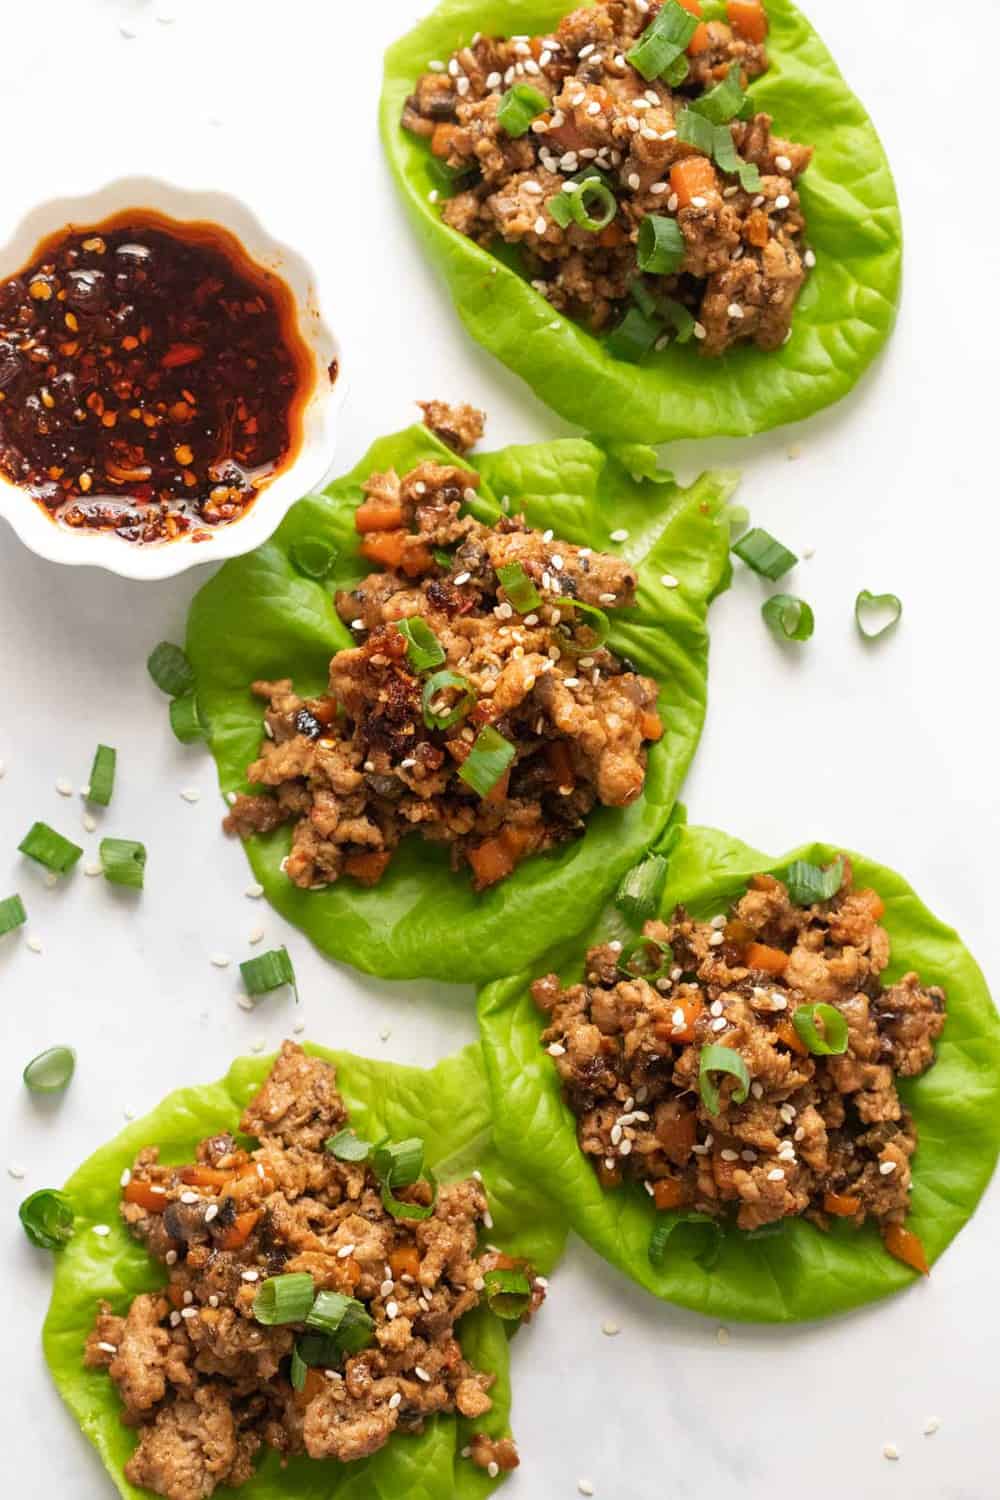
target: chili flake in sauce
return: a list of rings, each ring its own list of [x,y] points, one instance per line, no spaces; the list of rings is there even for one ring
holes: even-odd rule
[[[253,263],[234,236],[214,225],[183,223],[135,209],[95,227],[66,229],[41,244],[30,265],[0,286],[0,472],[31,495],[54,519],[71,527],[113,531],[129,542],[160,542],[190,533],[193,540],[207,540],[211,529],[241,518],[267,483],[294,458],[301,434],[301,410],[310,394],[311,356],[298,330],[294,300],[284,281]]]

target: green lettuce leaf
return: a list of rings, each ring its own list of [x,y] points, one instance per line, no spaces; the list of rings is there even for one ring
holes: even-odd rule
[[[709,1268],[668,1251],[659,1271],[649,1263],[648,1246],[654,1225],[665,1220],[639,1185],[606,1193],[577,1145],[574,1117],[563,1100],[556,1070],[539,1044],[541,1020],[528,992],[529,981],[545,970],[536,966],[531,972],[497,982],[481,992],[481,1031],[493,1095],[497,1146],[516,1167],[530,1174],[540,1192],[566,1213],[572,1227],[604,1257],[658,1297],[725,1320],[793,1321],[830,1315],[877,1299],[911,1284],[915,1274],[886,1252],[870,1223],[860,1231],[840,1222],[826,1235],[805,1220],[794,1220],[757,1240],[730,1229],[723,1238],[719,1260]],[[857,884],[876,888],[886,904],[884,922],[893,944],[889,980],[911,969],[947,991],[948,1016],[933,1068],[921,1078],[900,1080],[900,1092],[919,1128],[909,1226],[921,1237],[931,1262],[939,1256],[972,1214],[992,1174],[1000,1145],[1000,1023],[982,974],[956,933],[928,911],[903,879],[888,868],[851,853]],[[713,829],[685,828],[676,836],[661,910],[666,913],[682,902],[700,919],[724,910],[754,872],[782,870],[796,857],[820,864],[834,859],[839,846],[815,843],[775,860]],[[620,916],[609,909],[590,936],[562,946],[549,965],[571,982],[581,975],[584,951],[591,943],[628,935]]]
[[[496,518],[503,497],[534,524],[570,541],[624,553],[638,568],[640,583],[636,607],[614,612],[611,645],[659,681],[666,734],[651,750],[645,792],[628,810],[597,809],[583,838],[525,862],[506,882],[477,895],[467,873],[450,871],[447,850],[407,838],[378,887],[369,890],[346,878],[315,893],[294,887],[279,868],[291,842],[290,828],[248,842],[246,851],[271,903],[328,955],[387,978],[427,977],[456,982],[486,981],[540,955],[563,936],[587,927],[622,874],[656,838],[666,822],[700,735],[705,709],[708,640],[705,624],[707,605],[729,579],[727,503],[736,479],[729,473],[707,473],[686,491],[669,482],[646,482],[590,441],[568,439],[485,454],[475,461],[484,482],[473,510],[486,521]],[[353,643],[333,605],[333,590],[351,586],[371,569],[359,555],[354,519],[361,483],[373,471],[395,466],[401,474],[426,459],[452,463],[454,455],[421,426],[377,442],[352,473],[294,507],[273,538],[255,553],[226,564],[192,601],[186,648],[196,674],[198,702],[224,793],[244,789],[247,764],[256,758],[262,731],[262,704],[248,690],[253,679],[291,676],[300,693],[325,691],[331,654]],[[291,560],[296,541],[320,537],[339,549],[336,564],[324,583],[302,576]],[[656,468],[649,449],[629,452],[630,464]],[[631,533],[621,549],[608,538],[619,527]],[[676,589],[662,585],[664,572],[680,580]]]
[[[430,202],[429,147],[399,125],[403,103],[431,59],[443,59],[478,31],[506,35],[550,30],[572,7],[568,0],[444,0],[434,12],[388,50],[380,117],[385,149],[417,234],[442,275],[469,333],[528,383],[552,409],[589,431],[647,443],[727,434],[746,435],[805,417],[847,394],[891,332],[900,289],[902,233],[895,187],[880,141],[866,112],[847,86],[821,39],[790,0],[768,0],[770,71],[749,88],[755,107],[773,115],[777,134],[816,146],[815,157],[798,185],[817,264],[798,302],[789,343],[775,354],[742,347],[717,360],[701,359],[692,347],[673,344],[636,366],[616,360],[584,329],[556,312],[519,271],[507,246],[501,260],[441,223],[440,205]]]
[[[234,1128],[245,1104],[262,1083],[273,1059],[239,1059],[219,1083],[179,1090],[92,1155],[65,1184],[76,1208],[76,1232],[66,1249],[55,1257],[55,1284],[44,1330],[44,1351],[57,1387],[126,1500],[138,1500],[147,1493],[128,1484],[122,1471],[136,1444],[133,1434],[120,1424],[118,1395],[105,1372],[84,1369],[81,1356],[99,1299],[106,1298],[121,1313],[136,1293],[163,1284],[163,1271],[125,1231],[118,1214],[121,1174],[144,1144],[161,1144],[163,1161],[189,1161],[200,1138]],[[428,1071],[384,1063],[310,1046],[307,1050],[334,1063],[352,1124],[364,1138],[421,1136],[426,1143],[427,1161],[442,1181],[482,1171],[495,1223],[489,1238],[509,1252],[529,1256],[540,1273],[549,1271],[561,1253],[566,1233],[550,1208],[499,1159],[492,1141],[489,1100],[479,1046],[471,1046]],[[471,1362],[496,1374],[493,1411],[474,1423],[450,1414],[430,1419],[422,1436],[396,1436],[374,1457],[346,1465],[295,1458],[284,1469],[273,1451],[261,1459],[256,1476],[240,1492],[252,1500],[446,1500],[477,1500],[495,1487],[486,1474],[459,1456],[475,1429],[497,1436],[509,1433],[510,1393],[508,1339],[504,1324],[483,1307],[462,1320],[459,1341]],[[94,1224],[109,1224],[112,1233],[102,1239],[91,1232]]]

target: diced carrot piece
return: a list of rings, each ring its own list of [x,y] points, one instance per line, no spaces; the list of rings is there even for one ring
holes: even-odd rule
[[[756,43],[765,42],[768,32],[768,18],[760,0],[727,0],[727,18],[735,33],[745,40]]]
[[[788,965],[789,955],[782,950],[757,942],[752,942],[746,947],[745,960],[747,967],[778,976],[784,973]]]
[[[825,1212],[838,1217],[852,1217],[858,1213],[861,1207],[861,1200],[856,1196],[831,1192],[825,1192],[823,1200],[823,1208]]]
[[[922,1243],[918,1236],[901,1225],[890,1225],[885,1231],[883,1237],[884,1243],[889,1253],[921,1274],[930,1275],[930,1269]]]
[[[620,1169],[616,1166],[608,1168],[603,1158],[596,1163],[596,1171],[601,1187],[607,1190],[620,1187],[622,1182],[622,1175]]]
[[[193,343],[173,343],[167,350],[160,360],[161,368],[177,368],[200,360],[203,356],[204,351],[201,345]]]
[[[416,1278],[420,1268],[420,1254],[416,1247],[412,1245],[400,1247],[391,1252],[389,1259],[390,1268],[394,1277],[400,1277],[405,1274]]]
[[[857,893],[858,898],[863,900],[868,906],[874,921],[879,921],[885,914],[885,905],[883,900],[875,890],[868,888]]]
[[[497,781],[483,799],[485,803],[495,804],[505,801],[508,795],[510,776],[510,769],[508,768]]]
[[[597,243],[603,248],[616,248],[626,242],[626,235],[620,224],[616,221],[612,221],[597,235]]]
[[[566,119],[560,126],[548,130],[545,135],[545,141],[553,142],[562,147],[563,151],[576,151],[587,146],[587,139],[571,120]]]
[[[710,49],[711,43],[711,36],[708,26],[702,22],[696,27],[688,44],[687,51],[690,56],[697,56]]]
[[[545,749],[545,755],[546,761],[559,787],[572,787],[575,783],[575,775],[568,745],[563,739],[548,742]]]
[[[165,1290],[165,1294],[170,1303],[176,1308],[178,1308],[184,1305],[184,1288],[179,1284],[175,1283],[168,1286]]]
[[[482,889],[494,884],[508,876],[514,868],[514,861],[500,837],[496,836],[488,839],[467,851],[467,856],[475,877],[476,889]]]
[[[508,824],[504,828],[500,836],[506,848],[516,863],[528,853],[533,846],[536,838],[537,829],[531,826]]]
[[[738,1161],[734,1162],[721,1156],[719,1150],[715,1150],[712,1155],[711,1162],[713,1176],[722,1198],[732,1199],[738,1196],[738,1192],[734,1179],[735,1171],[743,1165]]]
[[[744,949],[756,940],[755,932],[740,918],[731,918],[727,922],[723,930],[725,944]]]
[[[124,1190],[123,1197],[126,1202],[136,1204],[149,1213],[162,1213],[167,1206],[168,1198],[165,1190],[148,1182],[140,1180],[131,1180]]]
[[[375,531],[392,531],[401,527],[404,519],[402,507],[398,504],[371,499],[362,502],[355,512],[355,528],[360,533]]]
[[[646,711],[640,716],[640,727],[642,738],[649,741],[658,742],[663,736],[663,725],[658,713]]]
[[[670,1018],[656,1023],[654,1029],[657,1036],[662,1040],[672,1043],[689,1043],[693,1041],[695,1023],[704,1008],[700,1000],[695,997],[689,997],[675,1002],[669,1002],[671,1010]],[[683,1014],[683,1021],[675,1025],[674,1015],[679,1009]]]
[[[180,1175],[182,1182],[188,1185],[223,1187],[232,1182],[235,1174],[231,1171],[212,1168],[205,1165],[193,1165],[183,1169]]]
[[[662,1178],[655,1181],[653,1185],[653,1199],[658,1210],[668,1210],[675,1209],[681,1206],[685,1199],[685,1192],[681,1183],[675,1179],[669,1178]]]
[[[431,150],[434,157],[445,158],[450,154],[452,140],[460,127],[450,122],[441,122],[435,126],[431,141]]]
[[[361,545],[360,552],[368,560],[390,568],[398,568],[402,561],[406,532],[401,529],[380,531],[367,535]]]
[[[700,0],[678,0],[678,3],[691,14],[699,18],[702,16],[703,12]]]
[[[237,1215],[232,1225],[222,1233],[218,1241],[222,1249],[232,1251],[240,1249],[245,1244],[260,1218],[261,1214],[259,1210],[250,1210]]]
[[[697,1120],[695,1111],[675,1100],[674,1113],[668,1114],[665,1105],[658,1109],[655,1131],[657,1141],[669,1159],[678,1165],[683,1165],[688,1159],[697,1138]]]
[[[372,851],[350,855],[344,862],[344,872],[363,885],[371,887],[377,884],[381,879],[392,858],[391,851],[385,852]]]
[[[787,1021],[782,1021],[775,1026],[775,1034],[778,1040],[799,1056],[808,1056],[808,1048],[799,1036],[793,1025]]]
[[[712,163],[705,156],[690,156],[679,161],[671,168],[670,179],[671,190],[677,196],[678,206],[682,208],[690,205],[694,197],[710,195],[718,191],[717,177]]]

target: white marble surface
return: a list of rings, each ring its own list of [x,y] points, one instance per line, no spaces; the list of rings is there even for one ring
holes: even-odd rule
[[[795,580],[817,609],[817,636],[795,656],[780,651],[761,627],[758,584],[744,576],[715,609],[710,722],[686,795],[692,814],[775,851],[814,834],[859,846],[904,871],[938,913],[959,925],[988,973],[997,971],[1000,943],[987,909],[1000,837],[994,647],[1000,522],[996,505],[997,208],[988,180],[996,134],[989,78],[1000,27],[990,0],[970,0],[958,14],[902,0],[812,0],[812,14],[882,130],[898,176],[909,236],[905,307],[891,351],[853,399],[797,430],[675,455],[683,473],[714,459],[741,465],[753,516],[795,547],[816,549]],[[15,1207],[26,1190],[61,1180],[82,1157],[175,1085],[213,1078],[255,1040],[275,1044],[292,1022],[290,1004],[262,1005],[252,1017],[235,1006],[237,971],[211,967],[212,951],[241,955],[254,926],[293,948],[314,1037],[405,1061],[429,1062],[474,1035],[470,994],[378,983],[326,963],[243,891],[248,879],[240,849],[221,838],[209,759],[174,744],[141,661],[157,639],[179,636],[196,575],[151,588],[36,561],[5,530],[0,537],[0,759],[0,891],[23,889],[41,954],[15,938],[0,950],[2,1149],[0,1244],[6,1271],[7,1388],[0,1412],[7,1489],[101,1500],[112,1487],[51,1390],[37,1345],[50,1268],[21,1238]],[[39,198],[84,189],[126,172],[150,172],[239,193],[323,270],[331,317],[348,342],[353,370],[343,454],[346,467],[375,436],[410,421],[414,397],[463,396],[489,408],[492,443],[549,436],[559,427],[516,381],[468,342],[408,236],[381,162],[373,121],[382,47],[422,9],[416,0],[384,0],[381,6],[258,0],[50,0],[46,7],[10,0],[3,6],[5,157],[0,239]],[[507,1492],[521,1500],[574,1496],[583,1477],[607,1500],[714,1500],[721,1495],[994,1500],[995,1348],[1000,1325],[994,1268],[1000,1197],[997,1187],[928,1281],[890,1304],[831,1324],[787,1330],[736,1328],[723,1346],[712,1323],[653,1303],[577,1245],[570,1251],[542,1320],[517,1342],[515,1420],[524,1464]],[[119,746],[121,771],[109,828],[148,843],[148,888],[138,904],[81,873],[52,891],[13,852],[33,818],[78,832],[81,806],[57,795],[57,778],[83,784],[97,739]],[[78,1074],[66,1098],[42,1108],[19,1084],[24,1061],[57,1040],[78,1047]],[[853,634],[852,599],[860,586],[904,596],[905,623],[878,651],[863,651]]]

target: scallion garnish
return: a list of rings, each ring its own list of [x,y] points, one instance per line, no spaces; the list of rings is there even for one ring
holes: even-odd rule
[[[617,967],[620,973],[629,979],[641,978],[652,984],[659,978],[666,978],[674,964],[673,951],[669,944],[658,939],[642,936],[622,949],[618,956]]]
[[[357,1162],[367,1161],[372,1148],[371,1143],[362,1139],[352,1129],[344,1129],[325,1141],[324,1149],[340,1161]]]
[[[598,607],[579,600],[561,596],[554,601],[561,610],[571,609],[577,612],[581,618],[579,622],[594,638],[586,642],[577,641],[568,627],[574,622],[559,623],[560,644],[568,654],[579,655],[586,655],[600,649],[606,642],[610,633],[610,622],[606,613]]]
[[[298,1343],[292,1349],[290,1368],[290,1382],[293,1389],[299,1392],[304,1390],[308,1367],[300,1354]]]
[[[565,180],[562,190],[547,202],[546,206],[551,217],[561,228],[565,228],[573,221],[582,224],[587,215],[585,202],[573,206],[584,188],[594,184],[600,185],[611,199],[615,199],[613,180],[602,169],[589,164]],[[602,193],[599,200],[606,204],[607,199]]]
[[[663,331],[661,324],[650,317],[636,305],[628,309],[624,317],[611,332],[605,341],[605,347],[614,358],[636,363],[651,351]]]
[[[491,1311],[505,1321],[519,1321],[531,1305],[532,1293],[531,1285],[525,1273],[509,1269],[495,1269],[486,1272],[483,1277],[485,1294]]]
[[[67,1087],[75,1071],[76,1055],[73,1049],[65,1046],[55,1046],[44,1051],[29,1062],[23,1070],[23,1081],[31,1092],[51,1093],[61,1092]]]
[[[867,640],[877,639],[885,634],[899,622],[903,608],[900,598],[890,593],[876,595],[867,590],[861,590],[856,597],[855,606],[855,620],[860,634]],[[883,621],[875,628],[868,628],[871,614]]]
[[[665,1262],[669,1244],[673,1258],[693,1260],[706,1271],[713,1269],[722,1251],[723,1234],[718,1222],[707,1216],[692,1212],[672,1215],[669,1219],[659,1219],[652,1233],[648,1249],[649,1262],[658,1270]]]
[[[324,1149],[340,1160],[350,1162],[367,1162],[380,1182],[383,1206],[398,1219],[424,1220],[433,1213],[433,1207],[401,1201],[394,1196],[394,1189],[410,1186],[421,1178],[428,1182],[437,1196],[434,1175],[424,1164],[425,1147],[422,1138],[411,1138],[393,1143],[388,1136],[373,1144],[362,1139],[350,1130],[344,1130],[325,1140]]]
[[[560,202],[564,202],[571,218],[581,227],[591,233],[599,233],[615,218],[618,205],[614,194],[606,184],[595,176],[582,181],[571,191],[568,183],[559,196]]]
[[[360,1301],[336,1292],[320,1290],[304,1320],[307,1327],[334,1341],[342,1352],[356,1353],[371,1343],[374,1331],[374,1322]]]
[[[808,640],[814,632],[814,614],[810,605],[800,598],[783,593],[772,596],[761,607],[762,617],[775,634],[788,641],[801,642]]]
[[[407,642],[407,659],[414,672],[421,673],[438,665],[446,659],[446,654],[433,632],[422,617],[415,616],[396,621],[397,629]]]
[[[476,690],[465,677],[446,669],[435,674],[425,682],[422,695],[422,711],[425,724],[429,729],[448,730],[464,719],[476,701]],[[434,708],[435,702],[439,700],[439,695],[449,689],[457,691],[460,695],[450,708]]]
[[[87,800],[93,804],[106,807],[110,804],[113,793],[116,769],[116,749],[103,745],[99,745],[95,754],[90,774],[88,789],[86,795]]]
[[[23,901],[19,894],[15,894],[0,901],[0,938],[26,922],[27,916]]]
[[[536,609],[541,604],[541,598],[534,584],[520,563],[514,563],[498,567],[497,575],[509,602],[518,613],[524,615]]]
[[[698,25],[698,19],[675,0],[667,0],[643,34],[638,42],[627,54],[627,60],[648,82],[658,78],[682,57]]]
[[[535,118],[549,107],[549,98],[528,84],[516,83],[501,96],[498,106],[496,116],[498,122],[509,136],[517,138],[525,134]]]
[[[253,1303],[254,1318],[263,1325],[272,1326],[305,1321],[313,1305],[315,1294],[313,1276],[307,1272],[284,1274],[267,1278],[261,1284]]]
[[[730,1048],[719,1044],[710,1044],[702,1047],[699,1069],[699,1091],[706,1109],[716,1116],[720,1110],[720,1096],[719,1089],[713,1078],[713,1074],[725,1074],[737,1079],[737,1084],[732,1093],[733,1102],[740,1104],[746,1101],[750,1085],[750,1077],[747,1065],[741,1054]]]
[[[297,983],[294,968],[286,947],[282,946],[241,962],[240,969],[247,995],[254,996],[272,992],[287,985],[292,987],[298,1004]]]
[[[839,856],[830,866],[824,868],[803,860],[794,861],[780,877],[785,883],[790,900],[797,906],[809,906],[831,900],[839,891],[843,882],[844,862]]]
[[[62,1250],[72,1237],[74,1230],[74,1207],[68,1195],[57,1189],[39,1189],[24,1199],[19,1208],[19,1217],[25,1233],[32,1244],[39,1248],[54,1251]]]
[[[800,1039],[813,1055],[840,1055],[846,1052],[848,1044],[848,1028],[844,1016],[834,1006],[824,1003],[816,1003],[798,1007],[792,1016],[793,1026]]]
[[[730,66],[726,78],[691,103],[689,107],[715,125],[725,124],[744,113],[748,104],[748,96],[741,83],[741,64],[735,60]]]
[[[82,848],[65,838],[43,822],[36,822],[18,846],[20,852],[39,863],[53,873],[64,874],[73,868],[83,853]]]
[[[664,297],[660,299],[659,305],[662,314],[672,326],[678,343],[685,344],[694,336],[696,320],[689,310],[681,303],[674,299]]]
[[[713,158],[724,172],[737,175],[745,191],[758,192],[761,185],[760,173],[756,166],[743,160],[737,153],[729,124],[714,124],[694,107],[687,107],[678,112],[675,123],[678,139],[705,155]]]
[[[191,743],[204,737],[204,727],[201,720],[196,697],[192,691],[172,700],[169,707],[169,716],[171,728],[176,738],[183,743]]]
[[[436,189],[441,193],[453,194],[459,186],[477,176],[476,166],[465,165],[458,167],[453,167],[441,159],[432,156],[427,159],[425,164],[428,176]]]
[[[799,558],[763,528],[755,527],[745,533],[731,549],[753,572],[772,581],[776,581],[797,564]]]
[[[192,690],[195,683],[194,672],[183,650],[171,642],[161,642],[154,649],[147,661],[147,668],[151,677],[158,688],[170,697],[178,697]]]
[[[100,841],[99,856],[104,876],[111,883],[133,889],[143,889],[147,852],[143,844],[136,841],[113,838],[107,838]]]
[[[450,572],[453,566],[454,559],[450,553],[440,548],[436,548],[432,550],[432,555],[437,566],[446,572]]]
[[[671,274],[680,268],[686,251],[686,243],[677,221],[664,215],[649,214],[640,223],[637,248],[637,262],[643,271],[653,274]]]
[[[515,747],[491,726],[486,724],[480,731],[467,757],[459,769],[459,777],[481,797],[485,798],[501,778],[516,756]]]
[[[312,580],[321,581],[327,577],[338,557],[338,549],[321,537],[313,536],[306,536],[294,542],[289,551],[290,560],[299,572]]]
[[[652,853],[626,873],[619,886],[614,902],[633,926],[637,926],[657,913],[668,873],[668,862],[663,856]]]

